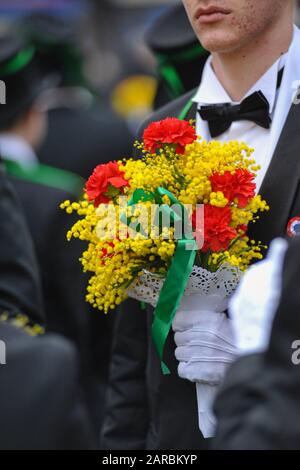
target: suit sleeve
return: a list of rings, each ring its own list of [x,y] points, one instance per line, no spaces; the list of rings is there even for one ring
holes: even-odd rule
[[[130,299],[121,306],[117,317],[114,341],[107,398],[106,414],[103,429],[101,448],[115,450],[119,449],[134,450],[145,449],[149,422],[149,415],[147,399],[146,378],[147,350],[147,327],[146,314],[141,310],[138,302]]]
[[[266,353],[248,356],[240,359],[233,365],[228,374],[215,404],[215,410],[218,421],[218,428],[214,444],[216,449],[265,449],[269,450],[282,449],[298,449],[300,440],[300,411],[299,407],[300,385],[300,367],[293,364],[292,357],[293,352],[292,345],[295,340],[300,338],[300,319],[299,315],[300,299],[298,284],[300,276],[300,265],[299,261],[300,247],[300,238],[292,243],[287,253],[283,273],[283,281],[281,299],[274,322],[269,347]]]
[[[31,238],[25,222],[21,208],[17,199],[5,175],[0,163],[0,222],[1,226],[0,233],[0,313],[6,312],[10,315],[22,314],[28,316],[29,320],[35,323],[43,324],[44,320],[42,297],[38,267]]]

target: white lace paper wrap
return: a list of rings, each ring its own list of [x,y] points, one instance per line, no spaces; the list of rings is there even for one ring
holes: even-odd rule
[[[187,296],[194,294],[205,297],[213,295],[216,295],[226,303],[224,311],[227,307],[226,299],[228,299],[237,287],[241,278],[242,274],[238,267],[235,267],[225,262],[216,272],[212,272],[200,267],[194,266],[187,285],[184,295]],[[165,278],[149,272],[145,270],[143,275],[138,278],[130,287],[127,291],[129,297],[149,304],[156,307]]]

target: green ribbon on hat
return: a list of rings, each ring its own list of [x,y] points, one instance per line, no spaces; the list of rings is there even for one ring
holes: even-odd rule
[[[197,244],[194,238],[190,222],[187,228],[187,233],[183,232],[183,238],[177,241],[177,246],[171,263],[167,273],[165,281],[160,293],[157,305],[154,312],[154,318],[152,326],[152,337],[161,362],[162,371],[164,375],[171,374],[163,359],[163,354],[166,341],[172,326],[175,315],[180,303],[193,268],[197,250]],[[173,225],[181,222],[184,228],[185,222],[189,220],[186,210],[182,204],[175,198],[173,194],[164,188],[158,187],[154,193],[141,189],[137,189],[133,194],[128,203],[129,206],[145,201],[151,200],[159,205],[159,210],[167,216]],[[180,211],[176,211],[173,207],[163,203],[163,196],[168,196],[172,204],[180,208]]]
[[[203,55],[207,54],[207,51],[199,43],[193,45],[185,50],[178,52],[165,54],[159,53],[156,54],[156,58],[158,62],[158,71],[159,73],[169,85],[171,94],[173,99],[181,95],[185,92],[184,86],[179,74],[176,69],[177,64],[186,62],[194,60]]]
[[[31,46],[24,49],[22,50],[16,55],[8,62],[0,68],[0,76],[2,77],[7,75],[11,75],[23,69],[32,59],[35,53],[35,47]]]
[[[197,43],[179,52],[169,53],[164,54],[162,53],[156,53],[156,57],[159,63],[159,64],[170,63],[177,63],[186,62],[195,59],[200,56],[208,54],[208,51],[204,49],[200,43]]]

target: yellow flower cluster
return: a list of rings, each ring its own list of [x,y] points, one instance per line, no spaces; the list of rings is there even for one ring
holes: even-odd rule
[[[145,269],[158,273],[165,274],[176,248],[175,242],[173,238],[173,230],[163,230],[159,236],[153,238],[143,236],[137,232],[133,237],[127,236],[119,240],[122,222],[115,217],[120,215],[119,210],[113,211],[109,209],[119,209],[112,204],[106,205],[101,205],[96,209],[93,204],[87,202],[86,198],[78,203],[64,202],[60,207],[70,214],[74,211],[84,217],[77,221],[67,234],[67,239],[78,238],[88,243],[88,247],[83,253],[81,260],[84,272],[92,272],[87,289],[86,300],[94,307],[107,313],[109,309],[113,309],[127,298],[126,289],[139,274]]]
[[[262,251],[268,247],[261,245],[260,243],[256,244],[252,239],[250,242],[248,237],[241,237],[233,243],[225,252],[215,253],[210,255],[209,263],[212,267],[212,270],[216,270],[224,263],[228,263],[234,266],[238,266],[242,271],[246,270],[250,263],[254,260],[259,260],[263,259]]]
[[[153,218],[150,214],[151,207],[155,200],[141,200],[138,207],[123,207],[124,200],[114,198],[107,204],[100,204],[97,208],[84,197],[81,201],[74,203],[66,201],[60,205],[68,214],[76,212],[80,218],[67,234],[67,239],[78,238],[88,244],[82,256],[81,261],[84,271],[92,273],[87,289],[87,302],[106,313],[121,303],[126,297],[127,288],[144,269],[164,275],[167,271],[176,250],[176,241],[173,227],[168,227],[157,223],[153,225]],[[137,159],[130,159],[118,162],[119,167],[124,173],[124,177],[130,184],[123,191],[127,202],[133,197],[135,190],[143,190],[153,195],[159,187],[171,192],[178,203],[190,205],[189,214],[195,210],[197,204],[209,204],[218,208],[231,207],[231,227],[237,230],[238,235],[229,245],[228,250],[215,253],[206,253],[207,265],[208,269],[215,270],[223,263],[227,262],[244,270],[253,260],[262,258],[263,246],[249,239],[245,234],[245,229],[239,228],[257,220],[259,212],[268,210],[267,203],[258,196],[253,197],[246,207],[240,207],[237,203],[228,201],[222,191],[213,192],[210,177],[216,173],[220,175],[230,171],[233,175],[237,169],[247,169],[255,175],[259,168],[251,157],[252,151],[245,144],[237,142],[222,143],[213,141],[209,143],[200,140],[186,146],[185,154],[178,154],[169,146],[162,147],[156,154],[147,153],[142,144],[136,144],[137,149],[141,151],[142,156]],[[164,195],[160,202],[170,207],[172,203],[168,195]],[[128,228],[129,221],[131,226],[136,223],[135,229]]]

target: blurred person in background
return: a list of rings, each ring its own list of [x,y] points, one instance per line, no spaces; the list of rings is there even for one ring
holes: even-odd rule
[[[238,345],[239,357],[229,370],[218,394],[215,404],[215,412],[218,424],[213,444],[215,449],[232,450],[299,450],[300,434],[300,378],[299,355],[300,321],[299,313],[300,307],[299,287],[300,267],[299,259],[300,251],[300,238],[298,236],[288,244],[286,240],[278,239],[272,243],[267,258],[248,270],[231,302],[229,313],[233,321],[236,340]],[[299,236],[299,221],[294,224]]]
[[[149,15],[146,21],[133,30],[143,29],[141,36],[143,45],[148,48],[146,58],[151,51],[154,61],[150,72],[145,65],[143,74],[132,74],[120,81],[111,93],[113,108],[126,119],[130,129],[136,134],[140,124],[151,112],[188,91],[196,87],[199,82],[203,68],[209,54],[201,46],[188,20],[182,4],[158,9],[158,13]]]
[[[94,369],[90,341],[89,310],[85,301],[85,279],[78,261],[81,253],[81,248],[79,242],[67,247],[66,234],[70,226],[63,211],[58,208],[63,200],[77,200],[83,188],[83,180],[75,174],[39,163],[35,153],[47,132],[47,116],[45,110],[41,108],[39,100],[45,90],[49,86],[48,77],[41,72],[32,46],[21,38],[17,31],[16,34],[8,34],[1,38],[0,77],[6,85],[7,104],[0,107],[0,154],[9,178],[19,196],[34,243],[41,275],[43,297],[45,306],[47,330],[62,334],[74,342],[80,353],[82,376],[86,397],[95,425],[95,432],[99,433],[102,404],[101,394],[102,386],[98,372]]]
[[[146,33],[145,39],[146,43],[156,58],[157,66],[158,84],[153,106],[154,109],[161,107],[170,101],[195,88],[199,84],[204,66],[209,54],[200,44],[191,26],[186,14],[184,7],[180,4],[168,9],[154,21]]]
[[[75,349],[70,343],[63,339],[53,335],[40,336],[44,331],[45,320],[39,269],[33,245],[20,202],[4,171],[3,164],[0,157],[0,339],[5,345],[5,349],[1,348],[0,367],[0,413],[1,417],[0,436],[0,448],[4,450],[29,449],[87,449],[96,448],[95,435],[79,383],[79,363]]]
[[[100,92],[96,95],[85,77],[84,70],[84,59],[79,45],[80,17],[76,20],[56,15],[39,13],[23,18],[22,25],[29,40],[35,45],[42,68],[56,79],[55,87],[49,91],[47,99],[48,115],[49,122],[48,133],[38,153],[39,160],[43,163],[74,172],[86,179],[90,176],[94,168],[99,164],[120,158],[129,154],[131,150],[132,138],[125,122],[113,112],[108,103],[100,98]]]
[[[0,319],[0,338],[6,345],[5,364],[0,362],[1,371],[0,378],[0,413],[1,417],[0,436],[0,450],[89,450],[97,448],[97,443],[80,384],[80,368],[76,350],[70,342],[56,335],[48,334],[33,338],[34,328],[29,334],[29,326],[23,329]]]

